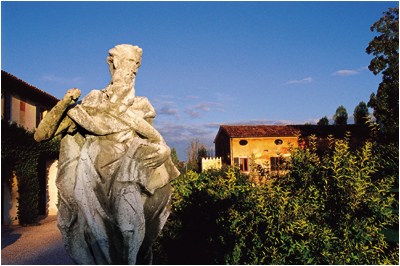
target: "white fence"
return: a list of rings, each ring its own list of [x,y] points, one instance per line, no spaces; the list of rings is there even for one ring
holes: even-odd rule
[[[209,158],[202,158],[202,171],[205,171],[209,169],[221,169],[222,167],[222,163],[221,158],[217,157],[213,157]]]

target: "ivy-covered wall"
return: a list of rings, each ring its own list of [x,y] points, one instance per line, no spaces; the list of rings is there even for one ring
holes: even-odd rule
[[[10,122],[2,118],[1,123],[1,144],[2,184],[11,187],[13,184],[13,174],[17,176],[18,193],[17,202],[18,200],[17,213],[20,224],[26,224],[33,223],[39,213],[38,205],[40,188],[39,185],[38,170],[39,158],[46,156],[53,157],[59,155],[60,141],[59,137],[50,141],[38,143],[33,139],[34,131],[28,131],[22,126],[14,122]]]

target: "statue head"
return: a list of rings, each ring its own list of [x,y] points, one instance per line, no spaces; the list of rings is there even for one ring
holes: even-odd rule
[[[104,90],[110,97],[110,101],[114,103],[119,102],[129,105],[133,103],[135,96],[135,91],[134,87],[136,75],[141,64],[142,49],[137,46],[134,46],[126,44],[120,44],[109,50],[109,55],[111,55],[107,57],[107,62],[110,66],[111,80],[110,85]]]
[[[111,83],[118,83],[129,84],[134,80],[139,68],[141,64],[142,49],[137,46],[134,46],[126,44],[120,44],[109,50],[109,57],[107,57],[107,62],[110,67],[111,78],[112,77]]]

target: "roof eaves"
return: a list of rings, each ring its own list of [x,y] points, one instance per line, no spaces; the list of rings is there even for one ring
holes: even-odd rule
[[[36,93],[41,94],[46,97],[50,99],[51,101],[58,102],[59,100],[59,99],[50,94],[49,94],[34,86],[22,80],[7,72],[3,70],[1,70],[2,74],[6,75],[18,82],[28,87],[34,91]]]

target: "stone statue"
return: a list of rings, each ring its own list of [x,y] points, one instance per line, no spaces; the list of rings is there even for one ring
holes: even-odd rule
[[[61,198],[57,220],[67,252],[77,264],[152,264],[152,246],[167,219],[169,212],[168,208],[172,189],[170,183],[173,179],[179,176],[179,172],[171,161],[169,148],[159,133],[153,126],[155,111],[146,97],[136,97],[134,88],[136,74],[141,63],[142,49],[136,46],[121,44],[110,50],[107,62],[110,67],[111,83],[104,90],[94,90],[78,102],[81,92],[77,89],[71,89],[43,119],[34,135],[36,142],[47,140],[61,134],[61,142],[58,173],[56,182]]]

